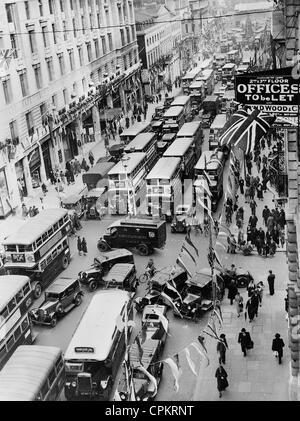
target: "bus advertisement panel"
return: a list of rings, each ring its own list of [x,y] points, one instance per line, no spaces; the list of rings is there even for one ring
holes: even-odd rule
[[[35,298],[38,298],[41,294],[43,289],[49,285],[61,271],[67,268],[70,260],[70,252],[68,235],[70,231],[70,218],[66,209],[55,209],[43,209],[39,214],[31,218],[18,230],[13,234],[7,237],[3,242],[5,253],[5,268],[7,273],[21,275],[29,276],[31,280]]]
[[[32,303],[33,297],[30,278],[26,276],[16,275],[4,275],[0,277],[0,368],[3,366],[13,353],[18,346],[24,344],[31,344],[33,341],[33,337],[32,328],[28,316],[28,309]]]
[[[77,327],[64,356],[66,373],[65,392],[65,396],[67,400],[95,399],[96,400],[108,401],[113,387],[114,381],[122,360],[126,346],[128,346],[128,338],[132,328],[126,325],[126,320],[132,320],[133,316],[133,305],[130,292],[115,289],[111,290],[101,291],[94,295],[90,303],[82,317]]]
[[[140,134],[125,147],[124,151],[127,153],[141,152],[147,154],[147,162],[149,171],[153,166],[157,160],[156,148],[157,144],[157,134],[153,132],[148,132]],[[164,123],[160,121],[161,125]]]
[[[148,170],[147,165],[147,157],[146,153],[138,152],[127,154],[126,158],[120,161],[109,171],[108,176],[109,187],[108,190],[108,196],[109,210],[110,214],[127,214],[128,212],[132,214],[136,213],[136,209],[141,205],[141,200],[144,196],[145,190],[145,179]]]
[[[138,135],[145,132],[149,131],[151,128],[151,122],[146,121],[144,122],[138,122],[134,124],[130,127],[126,129],[121,133],[120,137],[120,141],[126,145],[130,142]]]
[[[147,186],[147,195],[146,193],[148,214],[154,216],[160,216],[165,215],[167,221],[172,220],[176,207],[182,200],[181,164],[181,159],[178,157],[161,157],[159,160],[150,172],[146,178]]]
[[[201,74],[202,68],[198,66],[196,66],[185,74],[182,78],[182,84],[183,92],[184,94],[188,94],[188,90],[191,83]]]

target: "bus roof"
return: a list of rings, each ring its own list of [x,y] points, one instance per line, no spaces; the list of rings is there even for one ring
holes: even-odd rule
[[[24,287],[27,282],[30,281],[29,277],[21,275],[4,275],[0,276],[0,311],[3,311],[2,310],[16,294],[20,289]]]
[[[190,97],[187,95],[179,95],[181,96],[177,96],[171,104],[171,107],[176,106],[184,106],[190,101]]]
[[[145,122],[138,122],[133,125],[127,129],[124,130],[120,136],[120,137],[131,136],[135,136],[137,135],[147,128],[151,123],[147,121]]]
[[[95,294],[80,321],[74,333],[64,356],[64,360],[93,360],[104,361],[109,355],[113,341],[117,320],[124,306],[130,299],[130,295],[127,291],[117,290],[111,290],[109,291],[101,291]],[[91,348],[94,352],[84,352],[84,348]],[[81,348],[82,352],[75,351],[76,348]]]
[[[108,176],[118,174],[130,174],[142,160],[146,157],[146,153],[138,152],[133,152],[135,153],[131,153],[127,154],[128,159],[124,165],[122,161],[121,159],[108,173]],[[123,166],[126,165],[126,168]]]
[[[231,69],[235,67],[236,65],[233,63],[227,63],[221,68],[224,69]]]
[[[226,114],[218,114],[213,121],[210,127],[212,129],[222,129],[227,121]]]
[[[41,389],[47,377],[61,354],[61,350],[56,347],[33,345],[22,345],[17,348],[0,373],[0,401],[32,401],[36,399],[38,393]]]
[[[191,70],[186,73],[182,78],[182,80],[187,80],[195,77],[201,70],[201,68],[197,66],[198,67],[195,67]]]
[[[14,233],[9,236],[3,241],[3,245],[15,244],[24,245],[29,245],[31,244],[63,217],[69,213],[66,209],[58,208],[54,208],[52,209],[46,209],[39,212],[39,214],[31,218],[22,226]]]
[[[147,174],[146,180],[157,179],[170,179],[176,170],[179,165],[180,165],[181,159],[177,157],[163,157],[159,159],[159,160],[152,169],[148,175]]]
[[[204,85],[203,80],[197,80],[193,82],[192,83],[189,87],[191,89],[195,89],[200,88]]]
[[[214,71],[213,69],[207,68],[208,69],[203,69],[202,74],[203,75],[201,75],[196,78],[196,81],[206,81],[210,78]]]
[[[147,132],[145,133],[141,133],[134,138],[125,148],[125,152],[133,152],[138,151],[136,152],[142,151],[142,150],[156,135],[156,133],[152,132]]]
[[[177,134],[177,138],[180,137],[187,137],[194,136],[197,131],[201,125],[201,121],[191,121],[193,122],[188,122],[183,124],[183,125]]]
[[[165,113],[163,117],[163,118],[167,118],[176,117],[182,113],[183,111],[183,106],[171,106]]]
[[[103,178],[107,175],[108,171],[115,165],[115,162],[110,162],[106,161],[108,162],[101,162],[96,164],[88,170],[86,174],[98,174]]]
[[[209,59],[205,59],[198,64],[198,68],[199,67],[204,70],[205,69],[210,66],[213,61],[213,59],[211,58],[207,58]]]
[[[205,169],[209,170],[213,170],[218,168],[220,161],[214,154],[214,151],[204,151],[198,161],[194,167],[194,171],[201,170],[205,170]]]
[[[164,151],[163,157],[182,157],[193,143],[194,141],[193,137],[187,138],[183,137],[181,138],[177,138],[168,148],[165,152]]]

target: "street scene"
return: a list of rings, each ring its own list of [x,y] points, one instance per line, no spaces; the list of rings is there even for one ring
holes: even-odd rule
[[[107,402],[162,401],[298,401],[300,394],[298,382],[299,363],[298,228],[299,65],[297,30],[290,34],[285,27],[296,28],[300,6],[289,0],[249,2],[241,0],[48,0],[33,0],[11,3],[0,0],[0,76],[1,80],[0,117],[2,128],[0,143],[0,401],[103,401]]]

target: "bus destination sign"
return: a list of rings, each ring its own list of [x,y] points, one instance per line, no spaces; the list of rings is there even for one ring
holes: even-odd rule
[[[95,352],[94,347],[75,347],[75,352],[78,353],[93,353]]]

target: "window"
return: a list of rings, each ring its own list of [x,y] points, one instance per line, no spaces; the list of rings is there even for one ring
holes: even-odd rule
[[[10,79],[7,79],[2,81],[3,90],[4,94],[5,102],[7,104],[11,103],[12,98],[12,94],[11,87]]]
[[[57,94],[53,94],[55,95],[52,95],[52,103],[54,107],[57,107],[58,103],[57,98]]]
[[[29,326],[28,315],[23,321],[21,324],[22,329],[23,333],[27,328]]]
[[[74,7],[73,0],[70,0],[70,6],[71,10],[74,10]]]
[[[108,33],[108,37],[109,51],[112,51],[113,49],[112,34],[110,33]]]
[[[48,0],[49,12],[51,14],[53,14],[53,0]]]
[[[44,119],[46,115],[47,111],[46,103],[42,103],[40,106],[40,110],[41,118]]]
[[[25,1],[24,3],[25,7],[26,18],[29,19],[30,19],[30,12],[29,5],[29,1]]]
[[[33,135],[34,131],[34,126],[32,112],[30,111],[25,114],[26,123],[27,127],[27,129],[29,136]]]
[[[63,23],[63,36],[65,42],[67,39],[66,25],[66,21],[61,22]]]
[[[109,11],[107,10],[105,10],[106,24],[108,27],[110,24]]]
[[[42,87],[42,82],[41,69],[40,65],[37,65],[33,66],[37,89],[41,89]]]
[[[85,76],[83,79],[82,77],[82,84],[83,92],[86,92],[87,88],[87,84]]]
[[[20,73],[19,76],[21,88],[22,93],[23,97],[27,96],[28,94],[28,87],[27,76],[25,72],[24,73]]]
[[[68,93],[67,89],[64,89],[63,92],[64,104],[68,104]]]
[[[58,56],[60,71],[61,75],[64,75],[65,73],[65,65],[63,53],[62,53],[59,55]]]
[[[13,140],[15,140],[15,144],[18,144],[19,142],[18,131],[17,126],[17,122],[18,121],[14,120],[9,123],[9,127],[12,141]]]
[[[122,27],[120,30],[121,39],[121,43],[123,47],[125,44],[124,30]]]
[[[101,22],[100,13],[97,13],[97,25],[99,29],[101,26]]]
[[[135,29],[134,25],[131,26],[132,34],[132,40],[135,40]]]
[[[43,5],[42,0],[40,0],[38,1],[39,7],[40,16],[43,16]]]
[[[63,0],[58,1],[60,2],[60,8],[61,12],[64,12]]]
[[[42,29],[42,34],[44,46],[45,48],[48,47],[49,43],[48,34],[48,30],[47,26],[43,26]]]
[[[12,23],[13,21],[13,15],[14,9],[13,11],[14,4],[12,3],[10,3],[5,5],[7,18],[8,23]],[[27,3],[29,2],[24,2]]]
[[[77,34],[76,27],[76,23],[75,18],[72,18],[73,32],[74,37],[76,38]]]
[[[82,31],[84,35],[85,33],[85,28],[84,17],[82,14],[81,19]]]
[[[0,350],[0,359],[4,358],[6,354],[6,349],[5,345],[1,347]]]
[[[102,46],[103,54],[104,56],[107,52],[106,41],[105,36],[101,36]]]
[[[29,284],[27,284],[23,287],[23,292],[25,297],[26,296],[30,290],[30,288]]]
[[[14,338],[12,335],[7,342],[6,344],[7,350],[8,352],[13,346],[14,342]]]
[[[59,358],[55,365],[57,374],[58,374],[63,367],[64,363],[63,365],[63,361],[61,357],[59,357]]]
[[[21,335],[21,328],[19,325],[16,330],[14,332],[14,341],[16,342]]]
[[[14,297],[8,304],[8,305],[9,312],[13,312],[12,311],[16,306],[16,302]]]
[[[83,64],[83,56],[82,47],[78,47],[78,51],[80,66],[84,65]]]
[[[98,81],[100,82],[102,78],[102,70],[100,67],[97,72],[98,74]]]
[[[73,50],[69,50],[69,56],[70,66],[71,70],[74,70],[75,65],[74,62],[75,64],[74,59],[74,52]]]
[[[121,8],[118,4],[118,13],[119,21],[121,24],[122,20],[122,17]]]
[[[14,51],[13,52],[13,56],[14,58],[18,58],[18,48],[17,35],[13,34],[10,34],[10,36],[11,46]]]
[[[129,27],[126,27],[127,42],[128,43],[130,43],[130,31]]]
[[[127,59],[126,55],[124,55],[123,60],[124,65],[124,69],[127,70]]]
[[[99,43],[98,39],[94,40],[95,53],[97,59],[98,57],[99,59],[100,54]]]
[[[29,30],[31,31],[28,31],[29,36],[29,40],[30,44],[31,53],[35,53],[36,51],[36,46],[35,31],[33,30]]]
[[[57,43],[56,34],[55,24],[53,22],[52,25],[52,27],[53,39],[55,45]]]
[[[48,73],[49,81],[53,81],[54,77],[54,74],[53,61],[52,57],[46,60]]]
[[[89,15],[89,19],[91,28],[93,27],[93,18],[91,12]]]
[[[44,399],[48,392],[49,390],[48,381],[46,378],[46,380],[42,387],[41,388],[40,392],[42,396],[42,399]]]
[[[48,377],[48,379],[50,387],[51,387],[52,383],[54,383],[54,382],[56,378],[55,368],[54,366],[50,373]]]
[[[92,61],[92,57],[91,44],[89,41],[88,43],[86,43],[87,50],[88,60],[89,62]]]

